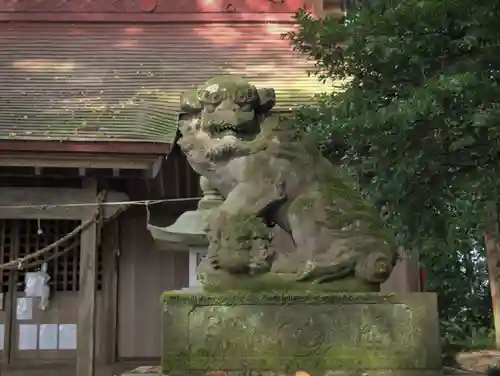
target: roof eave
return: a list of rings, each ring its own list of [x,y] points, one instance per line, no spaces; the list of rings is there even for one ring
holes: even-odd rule
[[[35,152],[39,153],[52,152],[84,153],[93,154],[126,154],[149,155],[168,155],[172,149],[173,143],[162,142],[124,141],[72,141],[50,140],[0,140],[0,152]]]
[[[144,177],[154,178],[158,173],[164,159],[172,151],[172,144],[140,142],[63,142],[41,141],[0,141],[0,167],[20,167],[70,169],[80,169],[85,176],[85,170],[140,170],[145,172]]]

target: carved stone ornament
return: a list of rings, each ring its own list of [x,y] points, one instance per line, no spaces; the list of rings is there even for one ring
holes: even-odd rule
[[[179,143],[193,169],[209,180],[211,185],[221,193],[225,201],[208,217],[209,252],[199,267],[199,276],[206,289],[225,290],[229,287],[239,289],[269,289],[312,288],[333,291],[379,291],[379,285],[389,277],[396,260],[396,249],[393,235],[386,227],[378,211],[362,199],[344,173],[320,155],[319,151],[310,149],[295,139],[292,125],[288,119],[271,112],[276,101],[273,89],[258,89],[240,76],[221,76],[209,80],[198,88],[183,94],[181,98],[182,115],[179,126],[182,136]],[[297,249],[283,253],[272,247],[272,228],[278,225],[292,236]]]

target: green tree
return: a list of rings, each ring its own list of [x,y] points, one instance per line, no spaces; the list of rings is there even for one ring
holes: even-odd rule
[[[302,11],[295,14],[300,28],[286,35],[295,49],[307,55],[316,62],[314,72],[320,79],[343,83],[343,90],[334,90],[319,97],[317,106],[302,109],[297,115],[297,129],[300,137],[318,144],[326,154],[347,166],[358,175],[361,187],[379,207],[389,210],[389,220],[403,246],[420,250],[459,249],[467,242],[471,248],[486,236],[489,240],[490,276],[493,291],[498,291],[498,267],[500,263],[496,214],[489,203],[499,202],[500,182],[500,1],[442,0],[377,0],[357,6],[342,22],[332,16],[319,20]],[[494,308],[500,321],[500,300],[494,297]],[[500,334],[496,342],[500,347]]]

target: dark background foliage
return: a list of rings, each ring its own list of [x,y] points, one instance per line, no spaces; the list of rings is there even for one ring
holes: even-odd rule
[[[500,1],[444,0],[379,0],[358,4],[348,12],[344,20],[332,17],[317,19],[302,11],[296,14],[299,29],[284,35],[295,49],[316,62],[313,73],[320,79],[332,83],[332,90],[318,97],[316,105],[302,108],[296,115],[297,136],[307,142],[313,142],[331,160],[347,168],[356,177],[361,191],[387,215],[389,225],[394,229],[400,245],[408,249],[417,249],[428,272],[430,289],[438,291],[443,330],[457,337],[470,336],[480,328],[491,328],[491,309],[483,243],[483,230],[497,220],[486,211],[487,203],[499,201],[500,107]]]

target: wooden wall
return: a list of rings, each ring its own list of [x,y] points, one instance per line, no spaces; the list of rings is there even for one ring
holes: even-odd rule
[[[118,304],[118,359],[125,360],[133,358],[138,359],[156,358],[160,356],[160,296],[163,291],[177,289],[188,286],[188,254],[180,252],[158,251],[146,227],[146,213],[143,207],[133,208],[122,215],[120,219],[121,242],[119,260]]]

